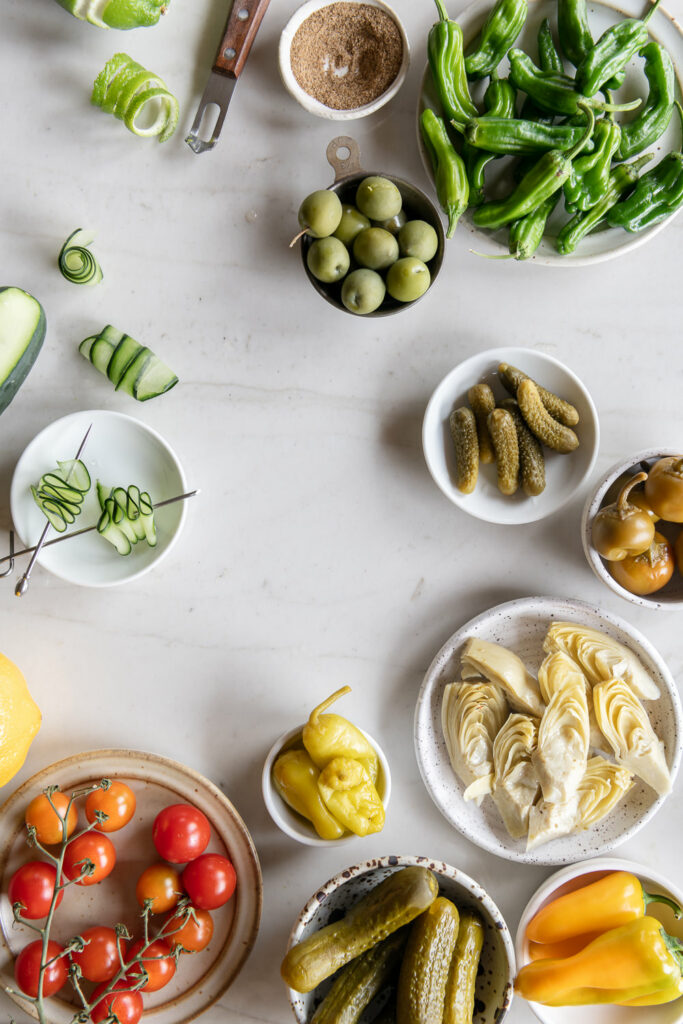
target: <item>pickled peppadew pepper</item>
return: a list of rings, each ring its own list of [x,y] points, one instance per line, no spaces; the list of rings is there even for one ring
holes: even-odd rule
[[[439,19],[431,28],[428,38],[428,59],[433,81],[438,93],[442,109],[449,119],[453,118],[460,120],[475,116],[477,112],[470,96],[464,64],[462,31],[459,24],[448,17],[443,0],[435,0],[439,14]]]

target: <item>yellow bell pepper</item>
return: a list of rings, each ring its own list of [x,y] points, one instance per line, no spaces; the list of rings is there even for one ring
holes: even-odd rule
[[[327,809],[348,829],[358,836],[362,836],[381,831],[385,821],[384,808],[380,797],[367,770],[359,760],[336,757],[322,771],[318,779],[318,789]]]
[[[334,693],[312,711],[308,722],[304,727],[302,736],[304,746],[317,767],[322,769],[334,758],[340,757],[353,759],[361,762],[367,770],[372,782],[376,782],[378,774],[378,757],[376,752],[360,730],[346,719],[335,714],[322,714],[326,709],[340,697],[352,690],[348,685]]]
[[[278,756],[273,767],[273,782],[276,790],[285,802],[294,810],[312,823],[319,837],[328,841],[340,838],[346,831],[325,806],[318,789],[319,770],[304,749],[290,749]]]

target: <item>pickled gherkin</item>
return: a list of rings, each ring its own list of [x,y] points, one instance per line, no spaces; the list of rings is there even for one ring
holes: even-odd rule
[[[479,449],[475,416],[471,409],[462,407],[453,411],[450,416],[449,424],[455,450],[456,464],[456,487],[463,493],[468,494],[474,491],[478,477],[479,457]]]
[[[520,482],[524,491],[527,496],[536,496],[542,493],[545,488],[545,462],[541,444],[528,427],[522,416],[517,403],[515,399],[506,399],[500,405],[511,414],[516,428],[519,453],[519,468]]]
[[[573,427],[579,422],[579,414],[575,407],[558,396],[534,382],[538,390],[542,403],[553,418],[566,426]],[[498,368],[498,375],[503,385],[510,394],[515,397],[521,380],[530,379],[527,374],[517,368],[506,363],[501,363]]]
[[[568,453],[576,449],[580,443],[576,434],[571,428],[560,423],[552,417],[543,404],[537,386],[531,379],[527,378],[521,382],[517,390],[517,400],[522,414],[529,428],[542,443],[554,450],[564,454]]]
[[[488,417],[488,425],[496,455],[497,476],[498,488],[503,494],[512,495],[517,491],[519,470],[519,455],[517,435],[513,419],[509,412],[505,409],[497,408]]]
[[[494,463],[495,455],[487,424],[488,414],[492,412],[496,405],[495,395],[488,384],[478,384],[469,389],[467,395],[469,403],[475,415],[479,450],[479,461],[483,464]]]
[[[449,967],[455,948],[459,927],[459,914],[455,904],[443,897],[438,897],[426,912],[418,917],[411,929],[399,976],[397,995],[397,1024],[442,1024]]]
[[[484,926],[479,916],[472,911],[466,910],[460,914],[460,922],[456,945],[449,971],[445,997],[443,1024],[472,1024],[474,1010],[476,979],[484,938]]]

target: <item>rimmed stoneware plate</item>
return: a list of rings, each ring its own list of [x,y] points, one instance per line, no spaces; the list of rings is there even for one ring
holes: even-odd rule
[[[183,956],[173,979],[163,990],[144,996],[144,1017],[154,1024],[181,1024],[198,1016],[224,993],[241,969],[255,941],[261,912],[262,882],[258,858],[249,833],[233,805],[215,785],[191,768],[151,753],[115,749],[83,752],[48,766],[17,789],[0,810],[0,984],[14,986],[13,960],[22,948],[36,936],[24,926],[15,925],[6,890],[12,873],[23,863],[36,857],[26,843],[24,815],[27,804],[48,785],[57,785],[67,793],[106,777],[126,782],[136,794],[137,806],[133,820],[122,830],[109,834],[117,851],[117,864],[110,876],[94,887],[70,887],[56,913],[51,937],[62,943],[90,926],[124,923],[133,935],[139,934],[139,910],[135,898],[135,882],[146,866],[160,860],[152,841],[152,824],[158,811],[175,803],[190,803],[205,813],[213,829],[208,851],[228,856],[236,869],[237,885],[233,898],[223,907],[213,912],[214,934],[209,946],[200,953]],[[60,994],[46,1000],[50,1024],[69,1024],[78,1008],[67,984]],[[85,824],[83,801],[79,801],[79,825]],[[32,1005],[12,997],[29,1014]]]
[[[422,437],[425,460],[434,481],[447,498],[465,512],[485,521],[509,525],[523,524],[540,520],[552,514],[568,503],[588,478],[596,461],[599,445],[599,423],[596,408],[586,387],[570,369],[552,357],[532,349],[507,347],[488,350],[471,357],[451,370],[436,388],[428,403],[423,422]],[[454,409],[467,404],[467,390],[477,383],[489,383],[498,401],[510,396],[497,378],[497,367],[503,361],[522,370],[546,388],[557,393],[577,408],[581,419],[575,429],[580,441],[579,448],[566,456],[544,448],[547,487],[536,497],[528,497],[521,488],[512,496],[503,495],[497,487],[495,465],[480,465],[476,489],[469,495],[457,490],[455,453],[449,427],[449,416]]]
[[[107,487],[136,485],[149,492],[154,503],[184,493],[187,489],[184,471],[175,452],[159,434],[146,424],[122,413],[100,410],[89,410],[68,415],[50,424],[31,441],[18,461],[11,483],[10,500],[12,517],[16,531],[27,546],[37,542],[47,521],[31,495],[31,486],[36,484],[42,475],[57,468],[57,461],[65,461],[74,457],[90,424],[92,428],[81,459],[90,473],[92,486],[84,499],[81,512],[66,532],[97,524],[101,513],[96,491],[97,478]],[[178,538],[186,517],[186,502],[182,501],[154,511],[158,542],[154,548],[142,541],[134,545],[129,555],[122,556],[95,531],[42,549],[37,562],[54,575],[68,582],[91,587],[105,587],[128,582],[146,573],[168,553]],[[47,539],[54,539],[58,534],[52,528]]]
[[[373,888],[391,874],[411,865],[420,865],[434,872],[438,879],[440,895],[452,900],[460,908],[470,908],[478,912],[485,925],[485,934],[481,957],[481,968],[477,974],[475,1010],[472,1024],[499,1024],[506,1015],[513,997],[515,965],[512,941],[506,924],[496,905],[480,884],[458,869],[440,861],[421,856],[399,855],[378,857],[347,868],[318,888],[299,913],[289,938],[288,948],[340,917]],[[289,989],[290,1003],[298,1024],[308,1024],[316,1007],[332,984],[329,980],[305,995]],[[371,1015],[367,1012],[361,1016],[359,1024],[366,1024]],[[372,1015],[378,1006],[373,1002]]]
[[[648,865],[619,858],[598,858],[567,867],[551,875],[534,893],[523,912],[516,935],[515,948],[518,968],[529,961],[528,946],[525,935],[529,922],[543,906],[560,896],[597,881],[606,874],[617,871],[625,871],[636,875],[647,892],[664,894],[683,906],[683,892],[674,884]],[[583,1024],[587,1019],[592,1024],[622,1024],[626,1021],[632,1024],[679,1024],[683,1019],[683,1006],[678,998],[670,1003],[646,1007],[630,1007],[626,1009],[613,1005],[593,1005],[581,1007],[552,1007],[533,1002],[528,1005],[542,1024]],[[649,906],[647,913],[661,921],[667,933],[683,941],[683,922],[675,919],[670,908],[663,904],[655,903]]]
[[[611,259],[624,254],[649,241],[672,220],[675,214],[649,229],[633,234],[617,228],[595,231],[584,238],[573,254],[562,256],[556,250],[554,241],[560,227],[568,219],[562,199],[549,221],[546,233],[533,259],[536,263],[566,267],[586,265]],[[588,18],[593,38],[597,40],[605,30],[626,17],[641,18],[649,7],[648,0],[588,0]],[[649,22],[650,37],[661,43],[668,51],[673,61],[677,82],[677,96],[681,100],[683,75],[683,36],[679,22],[666,10],[663,2]],[[557,42],[557,0],[529,0],[529,11],[526,24],[515,45],[530,54],[537,61],[537,31],[543,19],[548,17]],[[492,232],[474,227],[469,210],[461,220],[461,225],[473,235],[473,249],[498,256],[508,253],[508,228]],[[635,57],[628,66],[624,85],[614,93],[616,103],[648,96],[648,84],[643,71],[643,59]],[[486,168],[487,195],[499,199],[511,192],[514,184],[510,174],[511,162],[510,158],[500,158]],[[491,0],[477,0],[456,18],[463,30],[466,47],[473,42],[492,6]],[[420,136],[419,116],[426,106],[442,114],[428,66],[424,73],[418,99],[418,144],[427,175],[433,180],[431,165]],[[666,131],[648,151],[654,154],[652,162],[645,169],[655,165],[667,152],[680,149],[681,139],[680,121],[675,112]],[[473,98],[481,112],[483,95],[488,78],[473,86]],[[508,76],[509,66],[506,57],[497,69],[501,77]],[[627,112],[615,114],[616,119],[624,122],[636,115]],[[566,63],[566,71],[573,75],[574,67]],[[458,133],[453,130],[454,141]]]
[[[544,656],[542,644],[551,621],[572,621],[600,630],[626,646],[637,656],[660,690],[660,699],[644,703],[656,735],[664,742],[666,757],[673,784],[680,764],[683,723],[680,700],[674,679],[663,659],[646,638],[621,618],[594,606],[574,600],[540,596],[519,599],[496,606],[471,620],[453,634],[437,654],[427,672],[419,693],[414,719],[414,737],[417,761],[425,786],[437,807],[454,828],[483,849],[504,858],[523,863],[547,865],[566,864],[609,852],[630,838],[654,816],[666,799],[637,778],[629,792],[604,819],[586,831],[556,839],[531,851],[526,852],[525,841],[510,838],[491,798],[485,797],[480,807],[463,799],[464,786],[452,770],[441,727],[441,708],[445,684],[459,679],[462,647],[468,638],[475,637],[503,645],[515,652],[535,676]]]

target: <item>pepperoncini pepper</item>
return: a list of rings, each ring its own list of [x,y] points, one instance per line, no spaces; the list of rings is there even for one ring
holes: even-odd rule
[[[360,760],[343,757],[335,757],[321,772],[317,782],[319,793],[327,808],[341,824],[358,836],[362,836],[381,831],[385,821],[384,807],[378,793],[366,768]]]
[[[318,835],[325,840],[334,840],[341,837],[345,830],[326,807],[318,789],[319,771],[306,751],[301,749],[290,749],[281,754],[275,761],[272,774],[275,788],[284,801],[294,810],[312,823]]]
[[[682,959],[683,944],[663,931],[663,925],[653,917],[645,916],[605,932],[576,954],[567,958],[537,960],[522,967],[515,982],[515,989],[528,1000],[548,1005],[585,1005],[593,1003],[608,1003],[627,1004],[638,1000],[638,1006],[657,1003],[666,990],[673,999],[683,994]]]
[[[302,736],[304,746],[317,768],[324,769],[332,759],[343,758],[357,760],[366,769],[372,783],[376,782],[378,774],[378,757],[376,752],[360,730],[345,718],[335,714],[324,714],[327,708],[336,700],[352,690],[348,685],[335,692],[311,712],[308,723],[304,726]]]
[[[527,927],[526,938],[531,942],[544,944],[561,942],[589,932],[602,932],[624,925],[645,915],[648,905],[653,902],[660,902],[669,906],[677,919],[682,915],[681,907],[667,896],[645,892],[639,879],[632,873],[619,871],[609,873],[597,881],[565,894],[547,904],[536,914]]]
[[[654,539],[655,527],[651,515],[628,499],[632,489],[647,478],[647,473],[641,472],[626,481],[615,502],[600,509],[592,522],[591,537],[593,546],[601,556],[613,562],[620,561],[631,555],[636,555],[646,551]]]

